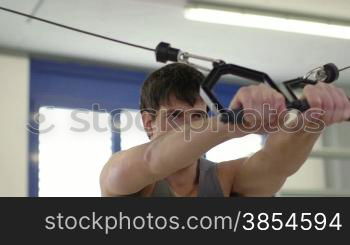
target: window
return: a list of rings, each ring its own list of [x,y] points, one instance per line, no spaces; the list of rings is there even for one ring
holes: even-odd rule
[[[210,160],[215,162],[219,162],[224,161],[236,159],[249,156],[250,155],[261,149],[262,145],[262,136],[253,134],[240,138],[232,139],[221,144],[213,148],[207,152],[206,157]]]
[[[86,110],[77,110],[47,107],[41,107],[39,111],[42,119],[39,125],[39,164],[39,196],[100,196],[99,177],[102,168],[112,153],[112,134],[109,125],[110,118],[108,113],[95,112]]]
[[[141,117],[141,115],[138,110],[127,109],[123,109],[121,114],[120,117],[120,128],[121,134],[120,132],[121,148],[123,150],[128,149],[137,145],[144,144],[142,143],[147,143],[149,140],[146,133],[143,128]]]
[[[64,61],[54,61],[42,60],[33,58],[31,62],[30,83],[30,115],[28,128],[30,129],[29,140],[30,153],[29,162],[29,196],[100,196],[99,176],[102,168],[113,152],[120,151],[120,134],[111,128],[111,116],[118,121],[121,108],[129,108],[134,109],[138,107],[140,85],[147,75],[143,72],[132,70],[112,68],[80,64]],[[56,126],[48,132],[42,132],[52,125]],[[81,129],[88,125],[82,132],[75,131],[70,128]],[[40,120],[34,119],[40,114],[44,117]]]

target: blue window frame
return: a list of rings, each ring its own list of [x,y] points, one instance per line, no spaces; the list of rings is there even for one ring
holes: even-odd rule
[[[37,131],[32,129],[38,129],[38,125],[33,116],[39,112],[39,108],[43,106],[50,106],[67,108],[72,109],[78,108],[83,109],[95,110],[94,104],[98,104],[100,108],[112,113],[118,113],[117,109],[123,108],[138,109],[140,87],[146,76],[146,72],[116,68],[111,68],[80,64],[69,62],[53,61],[31,58],[30,73],[30,120],[31,132],[29,135],[29,152],[31,156],[37,156],[39,152],[38,147],[39,136]],[[39,169],[37,157],[29,157],[29,196],[38,196],[38,173]],[[232,96],[232,91],[236,91],[239,87],[231,84],[218,84],[215,90],[218,97],[227,105]],[[113,152],[120,151],[120,137],[117,133],[113,133]]]
[[[98,109],[94,105],[98,104],[100,109],[104,109],[108,112],[117,113],[119,108],[124,108],[137,109],[138,107],[140,85],[145,78],[146,72],[134,71],[124,69],[100,67],[89,65],[85,65],[68,62],[51,61],[38,59],[31,59],[30,72],[30,121],[31,129],[38,129],[38,125],[33,116],[39,112],[39,108],[43,106],[50,106],[67,108],[72,109],[76,108],[93,110]],[[29,196],[38,196],[38,172],[39,170],[37,157],[30,157],[29,170]],[[29,136],[29,150],[31,156],[38,156],[38,141],[39,137],[38,132],[32,131]],[[120,151],[120,139],[118,133],[113,133],[113,152]]]

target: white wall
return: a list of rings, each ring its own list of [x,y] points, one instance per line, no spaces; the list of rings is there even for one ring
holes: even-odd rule
[[[317,158],[309,157],[303,165],[295,174],[288,178],[282,189],[282,193],[287,193],[309,192],[311,193],[315,191],[321,191],[327,188],[325,163],[322,158]],[[322,141],[323,137],[320,137],[313,148],[314,151],[322,147],[323,143]]]
[[[26,128],[29,108],[29,60],[26,56],[2,54],[0,52],[0,141],[0,196],[27,196],[28,182],[27,184],[28,176],[27,172],[28,166],[28,152],[27,147],[28,136]]]

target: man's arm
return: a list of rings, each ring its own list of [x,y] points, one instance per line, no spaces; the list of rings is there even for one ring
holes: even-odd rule
[[[307,159],[320,133],[309,133],[305,132],[295,133],[278,132],[269,136],[265,145],[262,149],[249,158],[246,159],[237,169],[232,188],[232,192],[240,193],[245,196],[272,196],[280,190],[287,178],[295,173]]]
[[[148,143],[114,154],[110,159],[101,172],[100,181],[101,189],[104,196],[111,196],[126,195],[138,192],[147,186],[173,173],[194,163],[206,152],[213,147],[229,139],[242,136],[238,130],[234,132],[228,133],[227,125],[220,123],[217,117],[213,117],[208,119],[202,119],[191,123],[191,127],[189,124],[182,125],[180,129],[170,131]],[[216,125],[218,130],[212,130]]]
[[[282,187],[287,178],[296,172],[303,164],[309,155],[320,133],[312,132],[308,132],[305,129],[307,125],[303,125],[306,126],[300,131],[292,133],[288,133],[281,130],[270,135],[263,149],[259,151],[251,157],[247,159],[237,166],[232,187],[232,192],[237,192],[245,196],[272,196]],[[314,86],[307,86],[304,90],[304,94],[312,110],[323,111],[322,122],[324,127],[332,124],[346,120],[350,117],[350,104],[348,99],[343,91],[333,86],[321,83]],[[305,120],[305,113],[303,116]]]

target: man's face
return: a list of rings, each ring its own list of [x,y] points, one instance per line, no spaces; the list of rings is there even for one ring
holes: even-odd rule
[[[151,139],[153,139],[171,130],[177,129],[180,130],[180,127],[184,124],[190,124],[195,121],[201,119],[205,118],[207,116],[206,111],[206,105],[203,100],[199,96],[193,107],[186,102],[180,101],[173,96],[170,96],[168,104],[162,105],[153,117],[149,114],[142,117],[145,128],[149,135]]]

